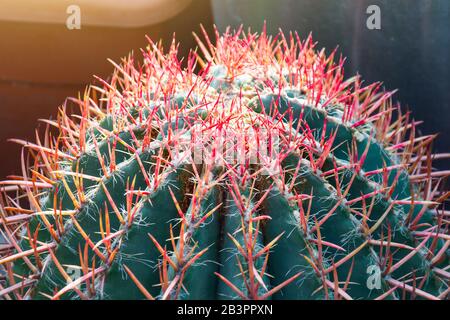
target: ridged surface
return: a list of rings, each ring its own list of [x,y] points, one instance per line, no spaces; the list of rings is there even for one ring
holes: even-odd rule
[[[0,248],[0,264],[6,271],[6,285],[0,286],[0,296],[5,299],[406,299],[448,299],[448,249],[449,245],[448,214],[441,206],[448,198],[441,179],[449,173],[432,171],[432,157],[444,158],[448,155],[431,155],[432,137],[416,137],[416,124],[391,101],[391,92],[382,92],[379,83],[363,87],[359,78],[343,79],[343,58],[334,63],[334,52],[329,56],[315,49],[311,37],[301,42],[295,34],[286,39],[281,32],[275,39],[263,34],[244,33],[239,30],[218,35],[214,46],[208,38],[198,44],[201,54],[194,52],[181,65],[175,42],[166,54],[161,47],[151,42],[144,53],[144,64],[136,66],[132,58],[126,59],[116,69],[109,82],[99,79],[101,87],[91,86],[82,99],[72,99],[80,108],[79,115],[68,116],[65,105],[60,108],[57,121],[46,121],[58,131],[47,130],[35,144],[16,140],[31,151],[22,155],[23,176],[2,182],[1,228],[7,243]],[[199,147],[202,154],[200,163],[196,158]],[[243,142],[237,146],[226,142]]]

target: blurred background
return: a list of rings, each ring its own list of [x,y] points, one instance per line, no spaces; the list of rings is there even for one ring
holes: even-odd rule
[[[296,30],[302,38],[311,33],[320,48],[325,47],[329,52],[339,45],[339,52],[348,58],[345,67],[347,77],[359,73],[367,82],[382,81],[387,89],[400,89],[394,98],[400,101],[404,109],[412,110],[415,118],[426,121],[421,127],[422,134],[441,133],[435,144],[435,152],[450,152],[450,0],[206,0],[86,0],[70,1],[66,0],[1,0],[0,5],[0,124],[0,179],[20,172],[20,147],[6,140],[13,137],[33,140],[39,118],[55,117],[57,108],[69,96],[77,96],[93,79],[92,75],[107,77],[113,69],[106,58],[118,61],[132,50],[136,58],[140,58],[139,48],[146,47],[145,34],[156,40],[161,39],[168,44],[174,32],[181,43],[181,56],[195,46],[191,31],[199,31],[200,22],[211,32],[213,23],[222,31],[228,26],[237,27],[242,24],[259,32],[266,20],[269,33],[277,33],[280,27],[286,32]],[[74,2],[78,4],[81,15],[81,29],[69,29],[65,24],[72,12],[66,8]],[[369,30],[365,23],[371,15],[365,12],[371,4],[380,7],[380,30]],[[441,162],[436,166],[450,168],[449,163]]]

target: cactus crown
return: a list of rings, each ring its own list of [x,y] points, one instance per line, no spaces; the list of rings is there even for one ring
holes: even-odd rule
[[[177,46],[174,40],[167,53],[150,39],[142,64],[137,65],[131,56],[117,64],[109,81],[98,79],[102,86],[90,86],[82,98],[70,100],[80,107],[79,115],[68,115],[66,103],[59,109],[57,121],[45,120],[47,127],[43,138],[38,135],[35,143],[18,140],[29,152],[22,152],[22,175],[2,182],[0,255],[5,281],[0,288],[1,298],[102,299],[393,299],[410,298],[445,299],[448,295],[448,214],[441,207],[449,194],[442,190],[442,179],[447,172],[432,171],[432,159],[446,155],[431,155],[432,136],[418,137],[415,122],[391,101],[392,92],[384,92],[379,83],[364,86],[358,77],[343,79],[343,58],[335,62],[336,50],[327,56],[324,50],[317,51],[310,36],[302,42],[296,34],[271,36],[241,30],[217,34],[214,45],[204,31],[205,41],[197,38],[200,53],[191,52],[183,64],[177,57]]]

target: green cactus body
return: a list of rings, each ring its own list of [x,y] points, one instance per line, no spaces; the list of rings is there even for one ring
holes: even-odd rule
[[[223,243],[220,255],[220,274],[227,279],[242,292],[246,295],[254,293],[258,296],[263,295],[265,290],[270,287],[270,280],[266,274],[262,271],[264,264],[264,259],[263,255],[256,257],[256,254],[250,254],[255,258],[251,260],[244,258],[242,253],[236,245],[236,241],[241,248],[246,248],[246,245],[251,243],[254,247],[254,252],[256,253],[264,248],[264,240],[262,232],[254,224],[251,220],[252,210],[256,207],[251,193],[249,189],[242,191],[242,195],[246,201],[247,207],[238,206],[232,196],[228,196],[226,204],[226,210],[223,219]],[[224,282],[222,281],[218,283],[217,298],[222,299],[240,299],[241,297]],[[256,273],[257,272],[261,280],[254,288],[248,288],[245,284],[245,279],[240,270],[250,268]],[[251,228],[256,228],[252,231],[256,234],[251,238],[245,237]]]
[[[55,137],[49,135],[35,144],[22,143],[31,150],[29,160],[23,157],[24,179],[3,182],[0,245],[10,245],[14,249],[0,254],[0,264],[7,275],[8,285],[0,290],[0,297],[7,299],[286,299],[448,299],[448,220],[440,206],[447,198],[437,191],[444,173],[431,170],[431,137],[415,137],[414,125],[391,102],[391,93],[382,92],[377,84],[361,88],[358,77],[343,81],[342,62],[334,63],[334,56],[315,51],[311,40],[286,39],[282,34],[274,40],[265,34],[257,35],[238,31],[218,36],[215,46],[208,40],[198,43],[203,55],[192,54],[182,67],[174,43],[167,54],[153,42],[145,53],[143,65],[138,68],[126,59],[103,88],[93,87],[79,103],[82,116],[68,116],[62,107],[56,126],[60,133]],[[90,91],[99,91],[102,99],[96,99]],[[398,120],[392,120],[394,110],[399,113]]]

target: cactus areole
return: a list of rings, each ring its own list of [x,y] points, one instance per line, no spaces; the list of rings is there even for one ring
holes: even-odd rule
[[[239,30],[217,34],[214,42],[204,32],[196,50],[183,59],[177,57],[177,46],[174,41],[168,51],[150,40],[141,63],[134,62],[132,55],[115,65],[115,71],[107,81],[100,79],[87,89],[83,97],[66,101],[79,107],[73,115],[65,104],[59,108],[57,120],[44,120],[47,129],[32,142],[14,140],[24,146],[21,158],[22,177],[13,176],[1,182],[0,264],[4,279],[0,288],[0,299],[447,299],[449,291],[449,252],[448,213],[442,208],[448,194],[442,187],[446,172],[433,171],[432,160],[448,156],[431,154],[432,136],[417,137],[416,123],[391,100],[392,92],[385,92],[379,83],[366,85],[357,77],[343,79],[343,60],[316,49],[311,37],[301,40],[296,34],[271,36]]]

